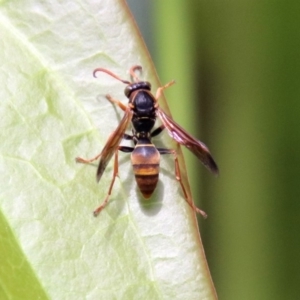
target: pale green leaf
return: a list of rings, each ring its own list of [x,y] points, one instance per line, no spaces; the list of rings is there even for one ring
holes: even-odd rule
[[[216,299],[203,253],[194,215],[184,200],[180,186],[175,180],[173,157],[162,157],[160,181],[151,201],[145,202],[137,190],[131,168],[129,155],[120,153],[119,177],[116,181],[110,203],[96,219],[91,213],[105,198],[112,175],[112,161],[98,185],[95,179],[96,165],[80,165],[75,163],[75,156],[92,157],[99,153],[109,135],[116,127],[122,115],[120,109],[112,106],[103,96],[108,93],[125,102],[124,84],[104,74],[95,79],[92,75],[93,68],[102,66],[127,79],[127,69],[134,64],[140,64],[144,67],[143,77],[152,83],[154,92],[159,85],[149,57],[125,7],[123,2],[109,0],[89,1],[47,1],[27,0],[23,1],[2,1],[0,8],[1,62],[0,116],[1,128],[0,163],[1,201],[0,230],[0,250],[2,261],[0,271],[0,299]],[[157,142],[170,147],[175,147],[165,133]]]

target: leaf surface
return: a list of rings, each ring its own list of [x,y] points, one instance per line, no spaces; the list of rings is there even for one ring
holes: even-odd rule
[[[202,250],[194,216],[184,200],[180,186],[174,178],[174,163],[172,157],[163,157],[159,184],[150,201],[145,202],[137,190],[128,154],[119,154],[119,177],[116,181],[110,203],[96,219],[91,213],[105,198],[112,175],[112,161],[98,185],[95,179],[96,165],[80,165],[75,163],[75,156],[92,157],[99,153],[111,132],[115,129],[123,114],[120,109],[112,106],[103,96],[108,93],[126,103],[123,84],[104,74],[95,79],[91,72],[97,67],[106,67],[127,80],[129,67],[135,64],[142,64],[144,71],[142,77],[151,82],[154,92],[159,85],[149,57],[123,2],[107,0],[78,2],[25,0],[27,1],[3,1],[0,7],[1,63],[0,115],[1,123],[0,167],[1,235],[0,252],[6,256],[1,269],[0,296],[16,299],[32,295],[43,299],[214,299],[214,292]],[[167,147],[175,147],[165,133],[157,142]]]

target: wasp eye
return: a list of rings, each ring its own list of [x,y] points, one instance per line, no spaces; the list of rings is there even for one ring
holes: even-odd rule
[[[151,89],[151,83],[147,81],[146,80],[145,84],[149,89],[150,91]]]
[[[131,86],[127,86],[124,91],[125,96],[128,97],[129,97],[130,94],[132,90],[132,87]]]
[[[151,90],[151,84],[148,82],[143,81],[139,82],[136,82],[132,83],[125,88],[124,92],[127,98],[129,98],[132,92],[140,90]]]

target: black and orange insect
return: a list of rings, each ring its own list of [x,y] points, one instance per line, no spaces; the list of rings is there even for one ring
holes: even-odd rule
[[[111,135],[100,154],[91,159],[84,159],[77,156],[76,161],[82,163],[90,163],[100,158],[99,165],[97,171],[97,181],[99,182],[106,167],[113,155],[115,155],[113,173],[113,177],[106,197],[103,203],[93,212],[96,217],[107,204],[118,172],[118,151],[131,153],[131,160],[137,184],[144,198],[147,199],[151,196],[157,185],[159,174],[160,155],[169,154],[173,154],[175,161],[175,176],[182,188],[185,199],[192,209],[196,212],[206,216],[205,212],[195,206],[192,199],[188,195],[181,177],[176,150],[161,148],[157,148],[151,141],[152,137],[156,136],[166,129],[168,133],[175,141],[189,149],[213,173],[218,174],[218,168],[209,151],[205,144],[200,141],[195,139],[161,110],[158,104],[158,99],[161,97],[163,90],[169,87],[176,82],[172,81],[165,85],[158,88],[155,97],[151,92],[151,83],[144,81],[140,81],[136,74],[137,70],[141,71],[142,67],[137,65],[132,67],[129,71],[132,78],[132,82],[122,79],[107,69],[99,68],[95,69],[93,73],[95,78],[97,72],[104,72],[127,85],[124,92],[129,101],[127,106],[109,95],[105,95],[109,101],[118,105],[125,113],[120,123],[116,129]],[[121,146],[120,145],[122,139],[132,140],[135,147]],[[153,130],[157,116],[162,121],[162,125]],[[125,133],[131,121],[133,128],[132,135]]]

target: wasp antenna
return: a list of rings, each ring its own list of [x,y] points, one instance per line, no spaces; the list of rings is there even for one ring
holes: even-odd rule
[[[97,68],[93,71],[93,75],[96,79],[97,76],[96,75],[97,72],[103,72],[108,74],[109,75],[122,82],[125,84],[129,84],[132,83],[126,80],[122,80],[120,77],[108,70],[103,68]]]
[[[138,65],[135,65],[131,67],[129,71],[129,72],[131,76],[135,81],[135,82],[139,82],[140,81],[136,74],[135,73],[136,70],[139,70],[141,73],[142,69],[142,66]]]

